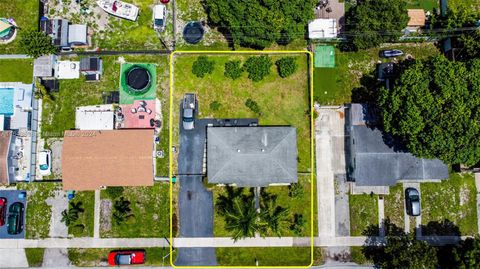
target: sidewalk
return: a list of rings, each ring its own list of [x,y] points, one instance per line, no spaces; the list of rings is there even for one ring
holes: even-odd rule
[[[169,247],[168,241],[163,238],[105,238],[101,239],[93,238],[75,238],[71,239],[57,238],[48,238],[46,239],[0,239],[0,249],[46,248],[133,248],[156,247]],[[235,242],[229,237],[202,237],[186,238],[176,238],[172,241],[175,248],[185,248],[226,247],[309,247],[311,242],[311,238],[305,237],[286,237],[280,238],[276,237],[256,238],[250,238],[239,240]],[[376,237],[368,238],[364,236],[359,236],[351,237],[347,236],[341,237],[333,237],[326,236],[313,238],[315,246],[320,247],[357,246],[362,246],[366,243],[371,244],[377,244],[385,240],[381,237]],[[417,239],[426,241],[433,245],[455,244],[461,239],[467,239],[467,236],[458,237],[456,236],[424,236]]]

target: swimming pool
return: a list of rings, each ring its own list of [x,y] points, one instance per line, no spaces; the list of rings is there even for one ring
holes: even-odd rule
[[[14,111],[13,100],[14,102],[14,89],[12,88],[0,88],[0,115],[6,115],[8,116],[13,115]]]

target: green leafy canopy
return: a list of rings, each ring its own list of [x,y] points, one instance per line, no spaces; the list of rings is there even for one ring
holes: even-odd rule
[[[396,82],[392,89],[381,89],[379,93],[379,106],[382,111],[384,130],[403,139],[407,147],[414,155],[425,158],[439,158],[447,163],[473,165],[480,160],[480,109],[480,59],[474,60],[467,63],[449,61],[443,56],[438,56],[425,61],[418,61],[407,68]]]
[[[210,20],[219,27],[221,31],[226,31],[231,34],[232,42],[236,45],[259,48],[264,48],[269,46],[274,42],[281,44],[287,44],[294,39],[304,37],[305,27],[309,20],[314,19],[314,10],[315,4],[319,1],[313,0],[205,0],[204,2]]]

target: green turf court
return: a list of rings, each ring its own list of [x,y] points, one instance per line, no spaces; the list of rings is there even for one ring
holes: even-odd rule
[[[157,84],[156,66],[155,64],[147,63],[125,63],[121,65],[120,76],[120,104],[132,104],[136,100],[151,100],[155,99],[156,95],[156,82]]]
[[[335,66],[335,50],[333,46],[322,45],[318,45],[315,49],[314,56],[314,64],[315,68],[334,68]]]

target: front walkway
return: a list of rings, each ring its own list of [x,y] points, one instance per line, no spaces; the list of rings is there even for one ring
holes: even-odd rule
[[[94,212],[94,238],[100,238],[100,209],[101,203],[100,194],[100,190],[95,190]]]

